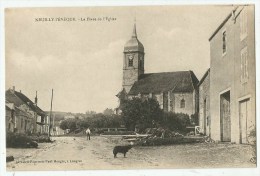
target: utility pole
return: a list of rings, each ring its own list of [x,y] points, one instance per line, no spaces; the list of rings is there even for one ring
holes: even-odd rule
[[[52,118],[52,109],[53,95],[53,90],[52,88],[51,102],[51,106],[49,116],[49,128],[48,137],[50,137],[50,133],[52,127],[53,129],[53,123],[51,126]]]

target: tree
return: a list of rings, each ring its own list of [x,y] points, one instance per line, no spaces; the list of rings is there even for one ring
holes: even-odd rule
[[[122,105],[122,117],[128,130],[134,130],[137,125],[142,130],[148,127],[152,127],[152,121],[160,121],[160,117],[162,116],[162,111],[159,106],[159,104],[156,100],[151,98],[143,100],[144,99],[138,98],[134,98],[130,100],[125,100],[123,104]]]
[[[73,131],[77,128],[76,123],[77,119],[69,118],[70,119],[66,119],[62,121],[61,120],[60,127],[60,128],[64,130],[69,129],[72,131]]]
[[[110,116],[114,114],[114,113],[113,109],[106,108],[103,112],[104,115],[106,116]]]
[[[60,128],[63,130],[69,129],[68,128],[67,121],[66,120],[62,120],[60,124]]]
[[[60,128],[64,130],[69,129],[72,131],[76,130],[77,129],[85,129],[89,127],[94,128],[115,128],[120,127],[123,123],[121,116],[113,114],[114,115],[105,115],[101,113],[96,113],[98,114],[93,114],[93,116],[88,118],[81,119],[77,118],[71,118],[63,120],[60,124]]]

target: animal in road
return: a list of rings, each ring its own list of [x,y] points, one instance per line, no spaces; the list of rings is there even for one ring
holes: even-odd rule
[[[124,157],[126,157],[126,153],[134,146],[130,145],[126,145],[124,146],[115,146],[113,150],[114,158],[116,158],[118,153],[120,153],[124,154]]]

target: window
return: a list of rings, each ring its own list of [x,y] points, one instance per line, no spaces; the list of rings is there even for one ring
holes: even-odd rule
[[[246,7],[244,7],[241,12],[240,17],[240,38],[242,41],[245,37],[246,39],[247,33],[247,11]]]
[[[143,66],[142,61],[142,60],[140,60],[140,68],[142,68],[142,64]]]
[[[185,100],[183,98],[180,103],[180,108],[185,108]]]
[[[227,49],[226,42],[227,38],[226,33],[226,31],[223,31],[222,36],[222,47],[223,51],[222,49],[222,54],[225,54]]]
[[[21,128],[23,128],[23,119],[21,119]]]
[[[27,120],[25,120],[24,130],[26,131],[27,125]]]
[[[133,56],[129,56],[128,59],[128,66],[131,67],[133,66]]]
[[[240,62],[241,70],[241,83],[243,83],[247,82],[249,76],[248,73],[248,60],[247,47],[245,47],[245,48],[241,50],[241,64]]]

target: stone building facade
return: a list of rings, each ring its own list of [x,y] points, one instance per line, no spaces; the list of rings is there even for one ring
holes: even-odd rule
[[[123,78],[122,89],[117,96],[120,98],[124,97],[129,98],[137,97],[146,98],[156,98],[161,108],[166,112],[184,113],[190,115],[194,114],[198,112],[198,89],[197,85],[199,81],[193,71],[164,72],[160,73],[144,73],[144,65],[145,61],[144,56],[145,56],[143,44],[138,40],[136,30],[136,25],[134,25],[133,33],[131,39],[124,45]],[[118,107],[117,112],[120,111]]]
[[[215,140],[227,142],[245,143],[249,143],[250,141],[249,135],[252,130],[255,130],[256,112],[255,114],[256,100],[256,81],[255,58],[255,49],[254,6],[238,6],[231,12],[215,31],[209,39],[210,43],[210,106],[211,128],[211,137]]]
[[[203,76],[198,85],[199,89],[199,120],[200,132],[204,134],[204,135],[211,136],[211,131],[210,126],[211,128],[210,121],[211,123],[210,114],[210,70],[209,68]]]

